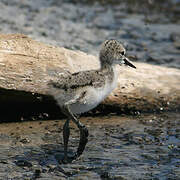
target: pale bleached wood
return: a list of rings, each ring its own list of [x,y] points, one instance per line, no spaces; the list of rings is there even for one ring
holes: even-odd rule
[[[92,56],[82,52],[69,50],[62,47],[56,47],[35,41],[25,35],[17,34],[0,34],[0,89],[3,90],[0,94],[0,100],[4,98],[4,93],[7,89],[6,97],[11,92],[10,90],[16,90],[12,92],[23,91],[21,92],[37,93],[41,95],[50,96],[50,88],[48,85],[49,80],[58,81],[59,75],[67,71],[72,73],[74,72],[99,68],[98,57]],[[145,111],[168,110],[180,107],[180,70],[141,63],[134,63],[138,69],[134,69],[126,67],[117,67],[120,72],[118,86],[108,98],[104,101],[100,107],[103,110],[110,107],[116,111],[125,111],[130,110]],[[12,98],[12,94],[10,94]]]

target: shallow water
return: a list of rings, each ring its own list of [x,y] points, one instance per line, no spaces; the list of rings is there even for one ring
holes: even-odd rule
[[[157,115],[157,114],[134,116],[113,116],[115,115],[81,118],[82,122],[87,125],[90,133],[89,142],[83,155],[79,159],[68,165],[61,164],[61,160],[63,156],[62,131],[63,121],[37,121],[0,124],[0,179],[66,179],[163,179],[178,179],[180,175],[180,113],[164,113]],[[0,29],[1,33],[23,33],[37,40],[56,45],[66,47],[71,49],[80,50],[96,55],[98,54],[100,44],[106,39],[114,38],[123,42],[127,49],[127,53],[131,60],[156,64],[171,67],[180,68],[180,0],[152,1],[118,1],[110,0],[104,5],[101,0],[89,3],[85,0],[80,1],[60,0],[62,1],[48,0],[39,0],[35,4],[33,0],[26,1],[10,0],[2,0],[0,3],[0,21],[1,25]],[[72,155],[77,147],[79,138],[77,129],[72,125],[69,148]]]
[[[51,0],[40,0],[35,3],[32,1],[5,0],[0,2],[0,21],[1,25],[0,30],[3,33],[23,33],[37,40],[60,46],[66,47],[72,49],[84,51],[88,53],[98,55],[100,44],[106,39],[114,38],[123,42],[127,49],[127,53],[134,61],[146,62],[154,64],[159,64],[171,67],[180,68],[180,63],[179,59],[180,53],[180,0],[171,0],[161,1],[163,0],[134,1],[130,0],[126,1],[119,0],[119,1],[112,0],[106,1],[96,0],[89,4],[90,1],[83,0],[79,1],[73,0],[63,0],[59,1]]]
[[[0,148],[0,178],[19,179],[37,177],[41,179],[58,179],[62,178],[77,179],[108,179],[179,179],[180,173],[180,114],[176,113],[164,113],[157,115],[142,115],[134,117],[132,116],[117,116],[111,115],[104,117],[87,117],[81,118],[82,122],[87,125],[90,134],[88,143],[84,153],[79,159],[69,164],[62,164],[61,161],[63,157],[62,132],[62,128],[64,121],[40,121],[16,123],[8,123],[0,124],[0,139],[1,143]],[[69,145],[69,154],[73,155],[77,148],[79,139],[78,130],[71,123],[71,135]]]

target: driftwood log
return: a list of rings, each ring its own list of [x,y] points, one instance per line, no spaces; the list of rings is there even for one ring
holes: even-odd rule
[[[59,115],[60,112],[50,93],[49,81],[58,81],[58,79],[62,73],[67,72],[74,73],[74,72],[99,68],[98,58],[94,56],[86,54],[82,52],[69,50],[61,47],[56,47],[35,41],[24,35],[18,34],[0,34],[0,107],[2,111],[2,118],[10,115],[20,117],[24,114],[27,115],[32,115],[36,112],[41,112]],[[163,67],[141,63],[134,63],[138,69],[134,69],[126,67],[117,67],[120,72],[118,86],[109,97],[95,109],[103,113],[114,112],[124,113],[135,112],[152,112],[172,110],[179,110],[180,106],[180,70],[172,68]]]

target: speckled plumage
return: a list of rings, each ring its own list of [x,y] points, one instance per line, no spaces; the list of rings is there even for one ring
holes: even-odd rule
[[[95,88],[104,85],[106,77],[111,81],[113,80],[113,74],[114,76],[113,70],[111,66],[113,65],[115,61],[121,58],[122,54],[124,55],[125,54],[125,50],[123,46],[115,40],[106,40],[102,45],[100,53],[100,57],[101,69],[97,70],[83,71],[72,74],[67,75],[60,79],[59,80],[58,82],[53,82],[52,85],[56,88],[67,90],[72,90],[76,88],[87,86],[94,86]]]
[[[87,128],[78,121],[74,114],[80,114],[88,111],[94,108],[110,94],[117,84],[118,75],[116,70],[115,65],[120,64],[125,64],[135,68],[135,66],[131,64],[125,56],[125,50],[123,46],[118,41],[114,40],[106,40],[102,45],[99,55],[100,65],[101,65],[100,69],[87,71],[78,72],[73,74],[67,74],[59,78],[59,82],[51,82],[49,83],[52,88],[52,94],[57,102],[57,103],[68,118],[63,128],[64,144],[64,149],[65,159],[67,162],[67,148],[70,130],[69,127],[69,118],[77,125],[80,130],[80,140],[78,149],[76,157],[80,156],[84,149],[87,142],[88,132]]]
[[[105,81],[105,74],[106,72],[109,77],[108,71],[104,72],[94,70],[92,71],[83,71],[72,74],[61,79],[57,82],[56,83],[52,83],[52,85],[56,88],[62,89],[66,91],[72,91],[78,88],[81,88],[87,86],[94,86],[96,88],[104,85]]]
[[[115,70],[115,64],[122,64],[122,58],[125,53],[124,47],[120,43],[115,40],[106,40],[101,47],[99,58],[101,64],[101,68],[97,70],[83,71],[72,74],[69,74],[61,78],[60,77],[58,82],[51,82],[53,89],[53,94],[61,108],[65,104],[70,102],[70,109],[73,113],[78,114],[85,112],[93,108],[99,104],[116,86],[117,78],[117,74]],[[97,95],[102,96],[97,98]],[[94,91],[91,89],[94,88]],[[79,107],[79,110],[76,108]],[[72,107],[76,107],[75,109]],[[94,105],[93,103],[94,100]],[[83,109],[84,106],[84,111]]]
[[[62,78],[57,82],[52,82],[53,89],[54,88],[55,88],[54,92],[54,96],[61,108],[65,103],[73,102],[71,101],[75,100],[76,102],[70,104],[70,110],[75,114],[79,114],[87,111],[93,108],[99,104],[109,93],[114,87],[115,83],[113,83],[113,81],[115,77],[114,71],[112,67],[111,67],[101,70],[83,71],[66,76]]]

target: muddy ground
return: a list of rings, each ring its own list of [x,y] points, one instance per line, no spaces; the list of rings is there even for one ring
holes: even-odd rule
[[[88,116],[81,119],[83,123],[87,125],[90,133],[89,142],[83,155],[77,160],[70,164],[65,165],[60,162],[63,156],[62,133],[62,127],[65,120],[53,120],[45,121],[44,116],[39,118],[42,121],[37,121],[37,117],[28,117],[31,121],[23,122],[24,118],[20,117],[18,122],[4,123],[0,123],[0,179],[20,179],[41,179],[45,180],[54,179],[161,179],[179,179],[180,175],[180,115],[177,111],[173,113],[151,114],[135,116],[122,115],[117,116],[110,114],[107,116],[99,115],[95,117]],[[23,33],[37,40],[59,46],[63,46],[70,49],[81,50],[96,55],[98,54],[99,46],[105,39],[115,38],[123,42],[127,49],[127,53],[131,60],[157,64],[164,66],[180,68],[180,63],[179,59],[180,51],[180,0],[134,1],[116,1],[110,0],[104,4],[105,1],[96,0],[91,2],[85,0],[79,1],[59,0],[42,0],[36,1],[2,0],[0,3],[0,33]],[[77,147],[79,138],[77,129],[72,125],[69,153],[73,154]],[[5,117],[1,117],[2,122]],[[13,116],[10,121],[14,121]]]
[[[0,125],[0,139],[1,143],[0,148],[0,179],[44,179],[104,179],[178,179],[180,175],[180,114],[176,113],[165,113],[157,115],[140,115],[135,117],[126,115],[118,116],[113,115],[97,117],[84,117],[80,120],[88,126],[90,137],[85,152],[79,159],[69,164],[62,164],[63,153],[62,134],[62,127],[65,120],[57,121],[58,120],[28,122],[6,123]],[[79,132],[72,123],[71,126],[71,134],[69,146],[69,155],[73,155],[78,145],[79,137]]]

